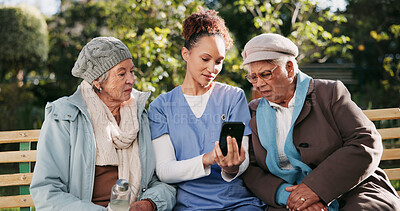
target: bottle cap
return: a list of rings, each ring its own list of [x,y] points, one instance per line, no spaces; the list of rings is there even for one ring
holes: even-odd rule
[[[129,188],[129,182],[125,179],[118,179],[116,183],[117,187],[118,190],[121,191],[127,191]]]

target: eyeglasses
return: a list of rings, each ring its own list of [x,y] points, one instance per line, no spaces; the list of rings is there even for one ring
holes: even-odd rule
[[[257,83],[258,79],[259,78],[260,78],[264,81],[267,81],[271,79],[272,75],[272,71],[274,71],[278,66],[277,64],[273,69],[264,71],[258,74],[254,74],[248,75],[250,74],[245,75],[245,77],[249,82],[253,84]]]

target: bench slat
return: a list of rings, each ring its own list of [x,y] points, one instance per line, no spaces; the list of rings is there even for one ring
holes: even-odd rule
[[[0,152],[0,163],[9,163],[28,162],[32,162],[36,161],[36,150],[32,150],[28,151],[14,151],[4,152]]]
[[[30,195],[20,195],[16,196],[10,196],[0,197],[0,208],[6,208],[23,207],[33,207],[34,205],[34,204]]]
[[[400,108],[387,108],[385,109],[379,109],[363,110],[364,114],[372,121],[382,120],[395,119],[400,119]]]
[[[19,174],[12,174],[0,175],[0,187],[9,186],[29,185],[30,185],[32,179],[33,173],[21,173]]]
[[[396,148],[394,149],[385,149],[383,150],[383,154],[381,160],[400,160],[400,148]]]
[[[388,176],[390,180],[399,180],[400,178],[400,168],[394,168],[390,169],[384,169],[384,170]]]
[[[396,128],[389,128],[381,129],[377,129],[380,134],[381,135],[383,140],[390,139],[395,139],[400,138],[400,127]]]
[[[18,131],[4,131],[0,132],[0,144],[9,143],[31,142],[37,142],[38,138],[39,138],[40,130],[22,130]]]

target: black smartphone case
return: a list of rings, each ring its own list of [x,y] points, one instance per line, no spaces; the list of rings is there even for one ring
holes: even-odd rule
[[[227,154],[227,144],[226,140],[227,136],[235,137],[235,139],[236,139],[239,151],[240,152],[241,147],[242,139],[244,132],[245,126],[243,122],[225,122],[222,124],[219,142],[219,145],[224,156],[228,155]]]

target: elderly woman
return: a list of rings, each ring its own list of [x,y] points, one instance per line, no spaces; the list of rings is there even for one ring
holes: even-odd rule
[[[252,150],[250,150],[250,164],[243,176],[245,183],[253,193],[269,205],[269,210],[372,210],[400,210],[400,201],[384,172],[378,166],[382,152],[382,145],[381,138],[374,125],[351,99],[348,90],[340,81],[319,80],[313,79],[299,70],[295,59],[298,54],[298,47],[287,38],[277,34],[263,34],[253,38],[246,44],[242,55],[244,60],[243,64],[249,69],[246,77],[263,97],[249,103],[252,117],[250,124],[252,131]]]
[[[120,177],[129,181],[132,192],[130,210],[171,210],[175,203],[175,188],[159,181],[155,175],[155,160],[151,142],[151,137],[145,103],[150,94],[137,91],[132,88],[135,81],[133,73],[134,67],[132,56],[127,47],[118,39],[111,37],[99,37],[92,40],[82,48],[71,74],[84,80],[72,96],[62,98],[47,104],[45,117],[38,143],[37,160],[30,189],[36,209],[41,210],[105,210],[110,200],[111,188]]]

